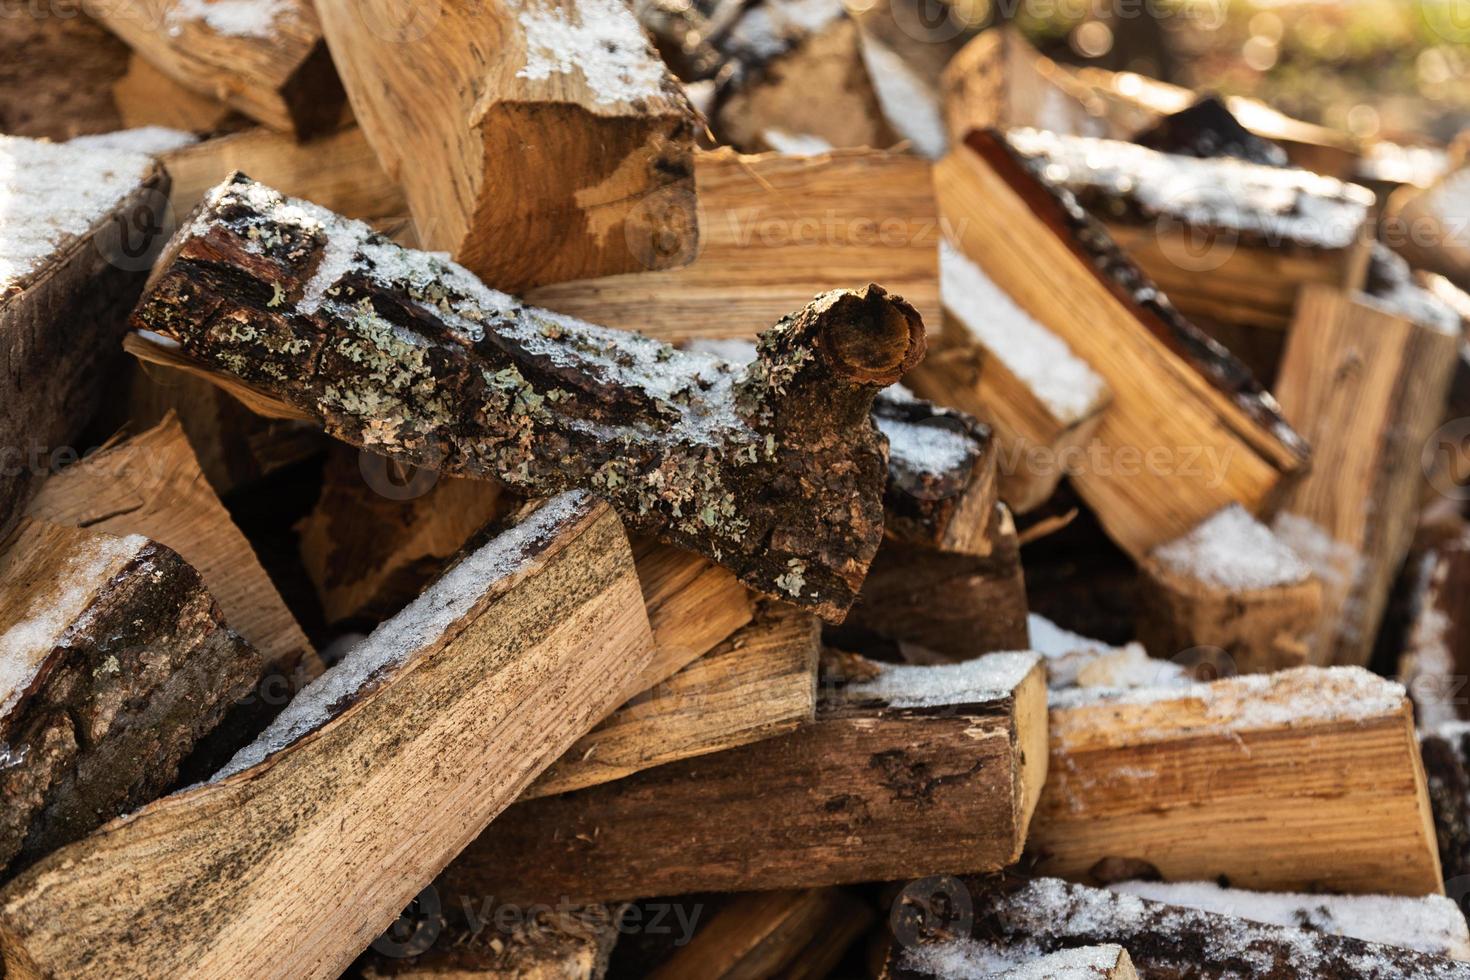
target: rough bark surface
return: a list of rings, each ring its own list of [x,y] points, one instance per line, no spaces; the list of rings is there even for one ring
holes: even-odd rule
[[[923,324],[910,306],[876,285],[824,294],[762,335],[757,361],[740,370],[714,358],[521,305],[440,258],[396,246],[362,226],[236,175],[211,194],[195,219],[175,239],[132,323],[162,345],[318,418],[333,436],[405,462],[440,467],[449,474],[495,478],[528,495],[547,496],[580,485],[612,502],[629,527],[715,558],[757,589],[839,620],[853,600],[881,537],[886,453],[868,414],[875,394],[916,363],[924,351]]]

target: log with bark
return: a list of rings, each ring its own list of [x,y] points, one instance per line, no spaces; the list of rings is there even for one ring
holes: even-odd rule
[[[812,156],[742,155],[727,148],[694,154],[694,175],[702,218],[699,251],[690,265],[657,271],[552,284],[530,291],[529,302],[605,325],[638,331],[673,342],[705,337],[752,339],[776,320],[827,290],[873,279],[904,298],[932,325],[940,314],[934,249],[942,235],[928,164],[904,153],[855,149]]]
[[[874,394],[900,377],[924,354],[923,325],[914,309],[876,285],[822,295],[763,335],[757,361],[740,371],[716,359],[521,305],[438,257],[395,247],[366,228],[237,176],[214,191],[203,210],[175,237],[132,321],[155,355],[215,371],[299,415],[317,418],[336,437],[406,462],[440,468],[447,474],[494,478],[527,495],[543,495],[575,486],[591,487],[616,505],[630,528],[715,558],[752,587],[840,620],[854,598],[882,534],[883,445],[868,416]]]
[[[1288,328],[1299,291],[1311,283],[1352,290],[1363,286],[1370,252],[1373,197],[1366,189],[1305,171],[1223,159],[1205,159],[1162,153],[1131,143],[1065,136],[1032,129],[1009,133],[1010,146],[1074,194],[1079,202],[1107,226],[1109,233],[1185,314],[1241,325]]]
[[[1273,400],[1231,355],[1185,320],[1064,189],[1049,185],[1034,161],[1017,153],[1001,135],[976,131],[936,167],[935,180],[941,207],[963,251],[998,289],[1059,337],[1095,370],[1112,390],[1112,400],[1087,451],[1069,470],[1074,484],[1117,543],[1136,558],[1190,529],[1231,501],[1256,511],[1273,499],[1283,481],[1302,467],[1308,448],[1281,417]]]
[[[695,116],[680,86],[654,53],[631,11],[613,0],[497,0],[487,3],[452,0],[409,12],[386,0],[322,0],[316,7],[358,121],[390,177],[403,184],[423,247],[446,251],[495,287],[516,291],[541,283],[680,265],[692,258],[698,238],[692,168]],[[403,23],[415,36],[406,38],[383,26]]]
[[[1470,724],[1457,720],[1438,724],[1422,730],[1420,745],[1444,880],[1457,886],[1453,894],[1457,900],[1463,899],[1466,884],[1470,882]]]
[[[486,824],[566,748],[610,710],[651,656],[652,642],[627,540],[614,512],[583,492],[555,497],[467,555],[422,596],[298,695],[265,733],[205,783],[167,797],[47,857],[0,890],[0,950],[8,977],[133,975],[142,962],[150,974],[337,976]]]
[[[123,311],[137,296],[152,253],[161,242],[168,177],[152,159],[140,154],[58,145],[22,138],[0,137],[0,193],[7,216],[0,232],[0,404],[0,535],[11,526],[44,473],[78,448],[68,445],[88,422],[100,400],[104,383],[119,362],[117,348],[125,327]]]
[[[933,980],[962,980],[979,975],[995,980],[1138,980],[1139,975],[1127,951],[1117,944],[1084,945],[1043,953],[1038,946],[1027,942],[975,942],[962,940],[939,942],[891,950],[881,980],[908,980],[921,977]]]
[[[657,767],[612,783],[520,804],[507,811],[444,872],[438,887],[453,894],[494,895],[514,902],[553,899],[604,901],[654,894],[807,887],[1006,866],[1017,860],[1045,771],[1043,681],[1039,659],[1033,654],[997,654],[953,666],[882,666],[850,655],[827,674],[815,721],[793,732],[719,753]],[[780,833],[781,847],[769,847],[772,833]]]
[[[1303,560],[1266,527],[1236,505],[1218,512],[1185,536],[1156,548],[1140,566],[1138,638],[1154,657],[1171,658],[1192,649],[1206,647],[1222,651],[1238,672],[1266,672],[1306,664],[1322,618],[1322,583]]]
[[[1460,342],[1459,331],[1433,322],[1416,322],[1371,299],[1314,286],[1303,292],[1275,391],[1286,414],[1312,443],[1318,465],[1286,494],[1273,526],[1277,534],[1312,566],[1324,585],[1324,626],[1312,640],[1315,663],[1366,664],[1373,648],[1391,587],[1411,543],[1421,477],[1421,459],[1431,435],[1442,420]]]
[[[237,6],[191,3],[186,0],[126,0],[97,6],[98,19],[143,57],[182,85],[222,101],[267,126],[302,137],[326,131],[341,121],[346,99],[323,39],[318,15],[308,0],[285,0],[263,5]]]
[[[1205,684],[1123,691],[1077,691],[1054,695],[1050,715],[1051,775],[1033,821],[1028,845],[1039,871],[1072,879],[1115,880],[1119,871],[1156,873],[1170,880],[1225,879],[1246,888],[1421,895],[1440,891],[1440,868],[1410,706],[1401,687],[1358,668],[1307,668],[1264,675],[1242,675]],[[1125,665],[1131,675],[1153,668],[1155,686],[1177,676],[1179,665],[1156,661]]]
[[[225,623],[200,574],[173,551],[140,535],[119,536],[27,519],[5,542],[0,564],[0,744],[0,780],[6,803],[0,822],[0,875],[6,876],[167,791],[193,747],[217,725],[234,700],[250,693],[262,670],[261,656]]]
[[[1405,573],[1411,577],[1407,628],[1403,632],[1397,663],[1397,676],[1415,704],[1416,718],[1421,729],[1431,730],[1459,720],[1470,720],[1470,636],[1463,598],[1470,589],[1470,528],[1462,528],[1458,533],[1435,543],[1411,559]]]
[[[1125,947],[1140,977],[1162,980],[1186,977],[1214,980],[1290,980],[1307,975],[1322,980],[1459,980],[1470,976],[1470,965],[1441,956],[1298,928],[1260,923],[1236,916],[1201,911],[1045,878],[1030,880],[968,880],[972,913],[961,935],[939,933],[923,936],[913,946],[894,946],[884,975],[892,980],[914,980],[952,976],[929,967],[948,962],[982,962],[987,949],[1029,949],[1036,955],[1103,944]]]

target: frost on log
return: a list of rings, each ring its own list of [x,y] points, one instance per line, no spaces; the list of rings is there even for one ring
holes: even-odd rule
[[[758,359],[746,367],[521,304],[437,255],[400,248],[355,222],[236,175],[216,189],[171,243],[132,322],[145,339],[205,368],[234,378],[317,419],[334,436],[392,457],[452,474],[492,478],[537,497],[586,486],[613,503],[629,527],[714,558],[757,589],[839,620],[854,599],[882,535],[886,444],[868,417],[874,396],[919,361],[924,351],[924,326],[911,306],[877,286],[827,292],[762,335]]]

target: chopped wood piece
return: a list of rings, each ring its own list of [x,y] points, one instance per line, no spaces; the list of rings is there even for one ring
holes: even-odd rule
[[[63,9],[39,5],[14,5],[0,19],[0,133],[62,141],[81,134],[113,131],[123,125],[108,84],[126,73],[129,49],[109,33],[80,4]]]
[[[322,0],[316,5],[358,121],[390,177],[402,183],[424,248],[444,251],[495,287],[517,292],[541,283],[677,266],[691,259],[699,241],[692,170],[695,117],[682,89],[654,53],[631,11],[617,0],[497,0],[485,3],[448,0],[436,6],[431,30],[414,44],[383,28],[406,19],[394,3]]]
[[[696,976],[704,980],[740,980],[744,978],[778,976],[792,980],[813,980],[831,975],[846,950],[867,930],[874,917],[870,906],[838,887],[792,891],[756,892],[736,895],[697,930],[692,940],[676,947],[673,953],[645,974],[649,980],[682,980]]]
[[[420,953],[387,933],[359,966],[363,980],[468,980],[474,978],[509,980],[601,980],[607,973],[609,957],[618,939],[622,909],[598,905],[527,911],[501,923],[494,914],[467,925],[442,917],[430,920],[434,935],[433,945]],[[380,946],[390,949],[392,954],[377,951]]]
[[[1264,892],[1230,888],[1211,882],[1169,882],[1129,881],[1108,886],[1113,891],[1150,900],[1274,925],[1299,927],[1318,932],[1406,948],[1463,961],[1470,960],[1470,930],[1457,902],[1440,894],[1417,897],[1370,895],[1365,896]]]
[[[175,240],[133,322],[165,353],[234,377],[299,414],[319,418],[331,435],[402,461],[440,468],[446,474],[495,478],[527,495],[545,495],[574,486],[592,487],[616,504],[629,527],[716,559],[753,587],[839,620],[854,598],[881,536],[886,459],[869,412],[875,393],[900,378],[924,353],[923,325],[914,309],[876,285],[824,294],[762,336],[759,359],[741,371],[717,359],[529,307],[482,285],[460,266],[391,244],[362,226],[239,177],[214,191],[206,207]]]
[[[1470,593],[1470,528],[1432,545],[1405,572],[1413,576],[1407,633],[1399,655],[1397,674],[1413,700],[1420,730],[1432,730],[1458,720],[1470,720],[1470,692],[1466,685],[1470,675],[1470,623],[1463,598]]]
[[[1050,715],[1051,775],[1033,822],[1029,842],[1040,872],[1070,878],[1109,877],[1109,864],[1148,867],[1170,880],[1206,880],[1224,876],[1234,885],[1258,889],[1421,895],[1440,892],[1440,869],[1410,706],[1401,687],[1358,668],[1298,668],[1274,674],[1231,677],[1208,684],[1111,693],[1088,691],[1054,695]],[[1261,831],[1261,814],[1271,814],[1269,834]]]
[[[1138,975],[1126,950],[1115,944],[1073,947],[1048,953],[1040,953],[1037,946],[1023,942],[1013,945],[962,939],[919,945],[896,950],[884,978],[932,977],[936,980],[968,980],[982,976],[991,980],[1137,980]]]
[[[173,181],[170,201],[179,216],[187,215],[212,188],[234,171],[242,171],[287,195],[305,199],[346,216],[368,221],[401,217],[409,212],[402,190],[385,173],[359,128],[353,126],[304,142],[261,128],[223,135],[169,152],[161,157]]]
[[[1287,493],[1273,527],[1280,538],[1311,565],[1324,585],[1324,626],[1312,644],[1315,663],[1367,664],[1394,579],[1411,543],[1420,481],[1420,457],[1429,436],[1442,420],[1460,337],[1325,287],[1310,287],[1302,295],[1275,390],[1284,411],[1313,445],[1316,462],[1310,473]]]
[[[820,624],[809,614],[768,603],[757,618],[700,658],[638,696],[578,741],[522,795],[522,800],[562,793],[616,780],[659,765],[705,755],[790,732],[814,718],[817,660],[820,643]]]
[[[246,121],[228,105],[208,94],[202,94],[179,83],[134,52],[129,58],[126,73],[112,85],[112,94],[124,128],[157,126],[197,133],[208,133],[243,125]],[[175,178],[175,192],[177,192],[177,176],[170,166],[170,176]],[[217,182],[218,174],[209,183]]]
[[[1003,504],[996,503],[988,528],[985,547],[963,551],[938,549],[894,539],[886,540],[875,558],[859,598],[841,629],[833,633],[833,640],[842,645],[866,646],[866,633],[902,643],[904,655],[917,662],[965,661],[986,653],[1027,649],[1027,601],[1018,539],[1012,517]]]
[[[1040,877],[1030,881],[972,882],[973,917],[968,936],[956,939],[941,935],[917,947],[892,952],[890,980],[909,980],[937,976],[932,971],[903,969],[904,960],[934,961],[947,954],[964,957],[983,956],[988,949],[1030,949],[1040,953],[1110,943],[1126,948],[1140,978],[1190,977],[1205,980],[1288,980],[1308,976],[1321,980],[1459,980],[1470,976],[1470,966],[1445,957],[1299,928],[1267,924],[1143,899]]]
[[[614,513],[582,493],[557,497],[466,557],[421,597],[296,697],[259,741],[245,749],[211,781],[162,800],[42,860],[0,892],[0,949],[8,976],[116,976],[134,973],[141,961],[158,976],[197,972],[246,977],[271,972],[314,978],[336,977],[480,830],[550,762],[617,703],[617,697],[646,663],[653,647],[626,538]]]
[[[976,132],[935,168],[939,202],[963,252],[1022,309],[1059,337],[1103,378],[1114,396],[1084,457],[1069,475],[1112,539],[1137,559],[1161,543],[1185,533],[1221,507],[1236,501],[1254,511],[1270,500],[1284,477],[1300,468],[1308,451],[1244,367],[1180,316],[1063,189],[1049,187],[997,134]]]
[[[1235,504],[1215,514],[1187,535],[1159,547],[1141,564],[1138,638],[1155,657],[1170,658],[1197,647],[1210,647],[1223,651],[1239,672],[1266,672],[1305,664],[1322,618],[1322,584],[1309,567],[1265,526]]]
[[[746,156],[725,149],[695,154],[694,171],[702,217],[699,253],[692,263],[677,269],[548,285],[530,292],[528,301],[571,315],[675,342],[701,337],[751,338],[819,292],[875,280],[911,303],[929,325],[940,321],[935,248],[941,237],[929,165],[909,155],[869,150],[846,150],[808,158],[769,154]]]
[[[1027,513],[1050,500],[1072,457],[1085,451],[1097,429],[1111,394],[1105,381],[1058,336],[1020,307],[958,248],[946,241],[940,245],[941,280],[947,323],[934,351],[905,380],[925,398],[975,414],[994,428],[1000,443],[1000,495],[1017,513]]]
[[[340,121],[346,100],[322,37],[321,24],[309,0],[273,0],[269,3],[233,3],[198,0],[128,0],[98,6],[97,14],[105,25],[157,68],[188,88],[222,101],[267,126],[302,137],[327,130]]]
[[[267,664],[289,671],[306,666],[308,681],[318,671],[312,646],[288,609],[245,538],[206,481],[178,419],[168,415],[160,425],[95,454],[49,479],[29,507],[29,515],[48,521],[120,535],[143,535],[177,552],[196,569],[217,602],[226,621],[259,652]]]
[[[1129,143],[1068,136],[1034,130],[1011,131],[1010,146],[1075,195],[1079,202],[1106,224],[1109,233],[1185,314],[1253,326],[1288,327],[1299,291],[1313,282],[1345,289],[1362,288],[1372,240],[1367,223],[1375,199],[1366,189],[1305,171],[1264,166],[1228,159],[1204,159],[1166,154]]]
[[[517,805],[505,813],[441,876],[440,888],[454,894],[491,894],[514,901],[563,897],[577,901],[691,892],[809,887],[1005,866],[1017,859],[1044,772],[1044,678],[1038,659],[1032,654],[997,654],[960,664],[930,667],[868,665],[876,678],[848,683],[826,680],[816,721],[787,734],[727,751],[650,769],[613,783]],[[781,847],[770,847],[772,833],[779,833]]]
[[[269,419],[256,414],[229,393],[199,375],[161,364],[141,363],[135,364],[126,407],[131,428],[140,431],[155,427],[172,413],[178,419],[189,439],[199,465],[216,493],[222,495],[257,481],[283,467],[318,455],[327,441],[320,429],[301,420]]]
[[[995,450],[989,429],[967,414],[918,399],[900,385],[881,392],[873,407],[874,422],[889,441],[889,472],[885,499],[885,535],[891,540],[964,554],[989,555],[992,549],[991,532],[997,501]]]
[[[1423,731],[1420,745],[1444,880],[1461,884],[1470,873],[1470,725],[1460,721],[1451,721]]]
[[[1211,95],[1202,98],[1187,108],[1165,116],[1151,128],[1133,136],[1133,142],[1162,153],[1202,158],[1230,158],[1264,166],[1285,167],[1290,165],[1285,150],[1270,141],[1257,136],[1245,128],[1218,97]]]
[[[328,624],[352,623],[373,625],[395,614],[419,594],[480,528],[509,511],[514,502],[495,484],[484,481],[442,477],[433,472],[404,467],[366,452],[334,443],[322,475],[322,491],[313,511],[296,526],[303,564],[314,585]]]
[[[1384,222],[1385,240],[1414,266],[1441,274],[1451,280],[1462,290],[1470,290],[1470,243],[1466,239],[1466,230],[1470,225],[1470,162],[1447,172],[1425,190],[1398,195],[1391,201]]]
[[[140,535],[122,536],[28,520],[6,541],[0,563],[0,741],[0,782],[6,803],[0,822],[0,871],[13,872],[166,791],[192,747],[215,727],[234,700],[249,693],[261,671],[261,657],[224,623],[198,572],[171,550]]]
[[[168,178],[154,161],[140,154],[59,145],[19,138],[0,137],[0,195],[6,215],[0,232],[0,440],[0,536],[11,526],[42,476],[91,418],[109,373],[115,369],[128,306],[137,295],[162,228],[161,196],[168,192]]]
[[[656,647],[652,660],[631,694],[649,690],[691,664],[751,621],[755,611],[749,593],[728,570],[699,555],[645,538],[633,540],[634,555]]]

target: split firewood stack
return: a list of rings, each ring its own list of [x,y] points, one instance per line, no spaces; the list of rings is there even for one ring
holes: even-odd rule
[[[1051,62],[1008,26],[918,40],[916,0],[853,6],[809,0],[353,2],[340,0],[127,0],[72,20],[0,19],[0,47],[33,89],[0,93],[0,752],[0,959],[5,977],[555,977],[1470,978],[1470,604],[1470,381],[1467,169],[1452,152],[1408,173],[1405,147],[1361,141],[1252,102]]]

